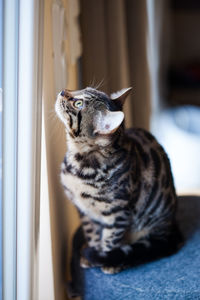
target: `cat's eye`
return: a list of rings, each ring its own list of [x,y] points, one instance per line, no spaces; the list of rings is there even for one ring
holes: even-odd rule
[[[77,100],[75,101],[74,101],[73,105],[76,109],[77,108],[81,109],[83,106],[83,100]]]

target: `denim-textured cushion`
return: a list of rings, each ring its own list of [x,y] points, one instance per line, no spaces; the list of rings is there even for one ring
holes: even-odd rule
[[[114,275],[107,275],[102,273],[100,269],[96,268],[84,270],[83,275],[84,290],[83,295],[83,299],[88,300],[134,300],[144,300],[171,299],[175,300],[186,299],[200,299],[200,197],[187,196],[179,198],[178,218],[178,222],[185,239],[185,243],[178,253],[166,258],[133,268],[124,271]]]

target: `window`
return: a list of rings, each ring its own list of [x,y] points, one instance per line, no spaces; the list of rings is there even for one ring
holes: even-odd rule
[[[38,207],[39,197],[40,165],[40,151],[41,97],[41,51],[42,17],[43,10],[42,5],[42,1],[27,0],[15,1],[8,0],[4,1],[3,14],[4,18],[3,23],[3,77],[3,166],[3,267],[3,299],[18,299],[22,300],[33,299],[37,299],[35,294],[37,291],[35,280],[37,272],[37,256],[38,220],[39,216]]]

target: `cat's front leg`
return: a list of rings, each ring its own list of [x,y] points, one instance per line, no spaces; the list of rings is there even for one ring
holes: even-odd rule
[[[88,244],[90,249],[93,249],[98,252],[100,251],[101,244],[100,242],[101,226],[93,221],[86,215],[81,214],[81,218],[82,226],[85,238],[87,242],[86,248]],[[96,264],[90,262],[83,256],[81,256],[80,263],[80,264],[83,268],[87,268],[97,266]]]
[[[122,241],[126,231],[127,227],[125,226],[118,228],[117,229],[116,224],[115,224],[107,227],[102,230],[101,247],[101,252],[105,252],[105,253],[121,246],[122,245]]]
[[[98,223],[96,223],[90,219],[87,215],[81,215],[81,220],[82,226],[84,233],[86,239],[89,246],[90,247],[95,248],[97,251],[100,250],[101,245],[100,242],[101,227],[100,226]]]
[[[119,247],[122,246],[122,245],[124,241],[124,237],[130,224],[130,215],[129,210],[125,209],[119,212],[121,213],[112,214],[104,217],[103,224],[104,224],[101,237],[101,251],[103,252],[107,252]]]
[[[107,273],[112,274],[117,273],[124,268],[121,264],[121,260],[122,262],[124,257],[127,249],[127,245],[123,245],[123,239],[127,229],[127,227],[124,227],[116,228],[116,225],[111,226],[110,224],[107,228],[104,227],[102,231],[101,242],[101,249],[97,251],[94,247],[88,247],[83,250],[84,259],[88,261],[91,266],[100,266],[103,272],[109,274]],[[109,264],[107,264],[108,259],[109,260]],[[119,259],[119,265],[117,262]]]
[[[112,265],[112,259],[116,260],[117,259],[122,260],[121,256],[124,256],[124,251],[128,250],[123,247],[128,248],[124,244],[124,238],[127,231],[129,227],[129,218],[121,217],[123,216],[119,216],[112,219],[113,222],[108,222],[112,220],[104,220],[103,225],[101,236],[101,249],[99,250],[94,249],[96,248],[91,247],[85,248],[83,252],[85,257],[87,258],[89,262],[98,266],[105,266],[103,262],[107,261],[106,257],[109,255],[111,267]],[[112,253],[112,257],[110,257],[110,253]],[[116,261],[115,264],[116,266]]]

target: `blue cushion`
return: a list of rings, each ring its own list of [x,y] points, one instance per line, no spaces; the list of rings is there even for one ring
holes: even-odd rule
[[[178,222],[185,239],[185,243],[179,252],[169,257],[158,260],[150,263],[126,270],[120,273],[113,275],[107,275],[101,272],[101,270],[97,268],[88,269],[84,270],[83,278],[84,284],[84,292],[83,299],[88,300],[105,300],[110,299],[125,300],[134,299],[139,300],[174,299],[200,299],[200,197],[188,197],[179,198],[178,218]]]

